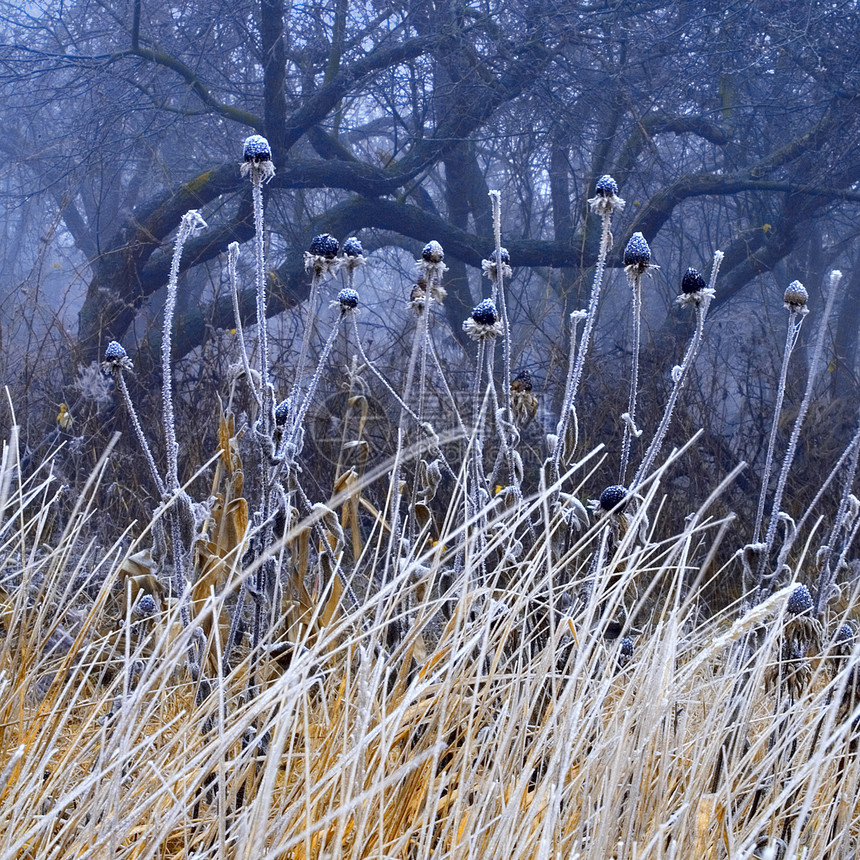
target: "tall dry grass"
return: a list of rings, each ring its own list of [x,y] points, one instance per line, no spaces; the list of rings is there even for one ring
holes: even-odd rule
[[[473,523],[446,521],[440,538],[376,589],[329,577],[318,594],[298,583],[264,642],[255,696],[247,696],[248,646],[226,677],[222,671],[223,629],[241,580],[255,575],[227,552],[207,593],[195,590],[192,626],[182,628],[178,602],[166,597],[150,613],[146,577],[134,560],[148,533],[130,547],[86,545],[99,470],[61,535],[50,532],[55,487],[49,458],[27,481],[20,481],[16,435],[4,445],[0,483],[0,565],[3,635],[0,652],[0,858],[597,858],[853,858],[859,829],[854,654],[838,656],[825,631],[805,630],[816,647],[794,661],[783,646],[794,633],[784,588],[750,611],[706,618],[699,605],[701,590],[722,571],[709,567],[727,523],[712,519],[707,505],[694,513],[681,534],[660,535],[660,471],[646,485],[636,513],[604,513],[586,530],[571,534],[544,496],[527,499],[516,519],[491,516],[479,541]],[[198,696],[186,659],[196,624],[205,629],[209,696]],[[315,537],[307,518],[295,524],[268,552],[300,554]],[[543,524],[542,537],[519,559],[504,552],[528,517]],[[604,547],[604,563],[584,600],[563,600],[570,583],[587,584],[594,554]],[[380,514],[371,532],[350,547],[360,560],[376,553],[386,524]],[[631,657],[626,639],[610,638],[612,618],[643,628]],[[359,490],[350,486],[327,504],[342,517],[354,508]],[[581,462],[572,485],[592,469],[600,453]],[[467,563],[459,574],[450,567],[460,549]],[[468,574],[485,569],[483,582]]]

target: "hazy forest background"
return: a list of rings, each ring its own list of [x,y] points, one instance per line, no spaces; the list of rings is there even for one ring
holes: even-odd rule
[[[643,422],[653,427],[692,324],[673,303],[686,267],[706,268],[716,248],[726,251],[706,330],[704,347],[669,436],[677,444],[703,426],[697,446],[663,480],[692,506],[741,459],[749,465],[721,500],[725,508],[750,517],[755,502],[784,340],[783,290],[795,277],[808,286],[811,312],[789,375],[785,437],[806,379],[804,344],[814,336],[828,269],[845,270],[826,342],[826,366],[794,466],[786,510],[802,511],[855,428],[858,393],[860,138],[860,13],[853,2],[627,2],[534,0],[286,3],[282,0],[62,2],[0,4],[0,195],[0,373],[11,394],[0,406],[4,433],[15,419],[30,458],[38,458],[65,441],[55,465],[70,488],[86,479],[113,430],[125,431],[104,480],[102,527],[111,534],[151,508],[154,489],[136,478],[139,454],[109,384],[94,367],[112,338],[122,342],[138,369],[131,382],[136,398],[157,397],[161,311],[175,230],[184,211],[198,207],[211,227],[192,240],[183,256],[176,339],[177,415],[185,465],[205,463],[217,447],[216,403],[228,364],[236,359],[224,250],[253,236],[250,188],[238,173],[242,140],[254,132],[268,137],[278,173],[266,188],[269,311],[278,350],[287,355],[300,338],[309,283],[301,258],[313,234],[358,235],[371,263],[357,274],[366,350],[396,380],[409,353],[408,299],[422,245],[435,238],[445,247],[449,347],[441,355],[453,385],[466,394],[475,363],[460,325],[482,294],[480,263],[493,246],[489,189],[501,189],[503,238],[514,267],[509,300],[515,369],[529,369],[541,403],[524,437],[540,460],[544,434],[556,424],[567,369],[569,313],[587,304],[601,223],[585,204],[600,174],[612,174],[628,207],[615,222],[607,288],[581,401],[586,445],[620,446],[629,357],[629,292],[621,268],[621,251],[635,230],[644,234],[660,267],[647,282],[644,295]],[[309,419],[313,428],[306,472],[325,487],[348,354],[333,360]],[[383,404],[372,405],[368,430],[384,453],[391,430]],[[247,326],[255,319],[251,276],[241,302]]]

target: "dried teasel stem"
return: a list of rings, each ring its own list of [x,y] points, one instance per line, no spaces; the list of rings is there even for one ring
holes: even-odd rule
[[[207,226],[197,210],[190,210],[182,218],[175,242],[168,283],[164,317],[161,349],[162,357],[162,395],[163,417],[167,463],[165,486],[168,491],[174,491],[179,488],[178,471],[178,448],[176,437],[173,402],[171,358],[173,321],[178,287],[178,278],[182,253],[187,239],[197,230]]]
[[[551,469],[551,482],[557,482],[560,477],[560,459],[569,422],[575,419],[575,404],[584,369],[585,361],[596,322],[598,305],[604,277],[607,257],[612,244],[611,222],[613,213],[623,211],[626,202],[618,196],[618,188],[611,176],[603,175],[595,185],[595,196],[588,201],[590,210],[601,217],[601,237],[597,261],[582,335],[577,351],[574,322],[571,315],[571,353],[569,369],[561,415],[556,433],[560,442],[553,453]]]
[[[636,410],[638,391],[639,359],[641,332],[641,280],[644,273],[652,268],[650,248],[642,233],[634,233],[625,248],[623,262],[633,295],[632,310],[633,329],[632,360],[628,409],[624,416],[624,430],[621,460],[619,470],[619,483],[624,484],[631,453],[633,436],[642,434],[636,427]]]
[[[774,495],[768,527],[764,541],[765,547],[759,562],[757,596],[758,600],[767,595],[774,575],[767,576],[767,564],[776,534],[777,523],[787,479],[796,451],[801,429],[811,401],[813,387],[818,375],[828,322],[832,310],[842,273],[837,270],[832,270],[829,280],[829,290],[823,315],[820,323],[809,369],[805,391],[793,426],[786,453],[778,479],[776,490]]]
[[[752,543],[759,543],[769,482],[772,468],[775,445],[786,385],[789,359],[798,339],[802,324],[808,312],[805,301],[801,303],[796,301],[790,303],[786,300],[785,307],[789,312],[789,316],[786,339],[773,415],[773,420],[767,449]],[[789,287],[785,294],[799,295],[797,287],[803,288],[796,280]]]
[[[680,366],[673,369],[673,386],[657,431],[630,485],[631,490],[635,489],[646,477],[660,451],[683,385],[701,346],[705,319],[710,302],[714,295],[717,275],[724,256],[723,252],[715,251],[714,258],[708,287],[690,292],[683,292],[679,299],[685,304],[693,304],[696,316],[696,327]]]
[[[228,246],[227,258],[236,332],[242,365],[248,385],[256,401],[258,408],[263,408],[260,393],[255,386],[251,371],[245,342],[240,310],[238,286],[237,265],[239,254],[239,245],[236,241]]]

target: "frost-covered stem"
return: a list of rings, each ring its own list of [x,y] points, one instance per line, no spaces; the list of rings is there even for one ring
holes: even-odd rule
[[[707,310],[707,299],[705,305],[695,307],[696,319],[696,328],[675,378],[662,418],[654,437],[634,477],[630,483],[630,489],[637,487],[647,475],[662,446],[674,409],[687,374],[700,346],[703,329],[704,320]]]
[[[678,373],[674,374],[673,387],[656,433],[630,485],[631,491],[639,485],[646,477],[660,451],[682,388],[701,346],[704,323],[712,296],[718,271],[724,256],[720,250],[714,254],[714,261],[707,291],[701,298],[700,302],[695,305],[696,325],[693,336],[686,350]]]
[[[495,244],[495,267],[496,277],[492,279],[493,287],[492,296],[498,303],[503,330],[503,393],[506,422],[513,423],[513,414],[511,400],[511,342],[509,318],[507,312],[504,285],[504,266],[501,259],[501,192],[492,189],[489,193],[493,215],[494,236]]]
[[[357,320],[355,315],[352,315],[352,320],[357,348],[360,356],[363,362],[380,381],[383,386],[396,401],[400,407],[402,412],[409,415],[416,423],[420,425],[420,421],[418,415],[409,407],[375,366],[366,354],[362,345],[357,326]]]
[[[165,485],[168,490],[178,489],[178,445],[176,440],[174,411],[173,404],[171,359],[173,319],[175,310],[179,270],[184,244],[197,227],[205,227],[205,223],[197,210],[190,210],[183,216],[177,233],[169,275],[163,325],[162,348],[162,395],[163,417],[167,462]]]
[[[228,245],[228,270],[230,281],[236,330],[242,363],[248,385],[257,403],[258,407],[262,407],[261,397],[254,385],[245,343],[244,334],[241,318],[239,302],[238,286],[237,265],[239,254],[239,245],[236,241]]]
[[[260,348],[260,367],[262,394],[262,412],[265,430],[270,431],[270,414],[272,410],[272,395],[270,383],[268,333],[266,310],[264,239],[264,215],[262,195],[262,175],[260,171],[251,171],[255,235],[254,237],[256,310]]]
[[[565,447],[564,443],[572,412],[575,408],[575,390],[573,386],[575,369],[577,363],[577,330],[580,320],[585,319],[585,312],[580,310],[570,313],[570,334],[569,365],[560,419],[557,426],[557,433],[558,441],[553,452],[551,462],[551,479],[553,483],[558,482],[560,475],[560,460]],[[583,340],[580,344],[579,351],[581,355],[587,330],[583,331]]]
[[[314,324],[318,299],[321,276],[315,268],[311,281],[310,292],[307,302],[308,312],[307,319],[302,339],[293,389],[294,400],[300,397],[304,382],[305,366],[309,350],[311,333]]]
[[[475,373],[472,390],[472,424],[474,433],[476,438],[480,438],[480,434],[479,423],[481,419],[482,405],[482,377],[484,361],[485,347],[484,339],[478,340],[478,347]]]
[[[859,427],[857,433],[849,446],[850,454],[849,464],[843,485],[843,490],[838,509],[827,545],[832,548],[836,547],[840,533],[844,528],[850,505],[850,498],[858,466],[858,457],[860,457],[860,446],[856,445],[860,431]],[[831,567],[828,560],[822,567],[816,588],[814,608],[813,613],[819,617],[823,612],[834,576],[840,569],[845,562],[848,550],[853,542],[857,529],[860,524],[860,516],[857,516],[850,535],[843,544],[836,565]]]
[[[819,328],[809,370],[805,391],[793,427],[786,453],[778,479],[773,501],[765,539],[765,549],[760,558],[758,573],[758,599],[764,597],[765,570],[775,537],[778,519],[788,474],[794,459],[801,429],[811,400],[812,392],[819,368],[828,323],[836,295],[838,284],[843,273],[835,269],[830,276],[829,291],[823,315]]]
[[[797,533],[800,533],[807,520],[824,495],[835,476],[850,457],[854,457],[855,453],[860,445],[860,425],[859,425],[852,439],[844,450],[826,478],[817,491],[815,496],[800,519],[797,523],[796,528]]]
[[[171,539],[173,551],[173,569],[172,586],[175,598],[179,603],[181,621],[183,628],[187,628],[190,623],[190,614],[188,605],[187,584],[182,557],[183,550],[179,517],[173,510],[170,518],[171,530]]]
[[[774,409],[773,418],[764,467],[757,512],[752,541],[757,544],[760,538],[768,487],[772,469],[775,445],[781,411],[786,387],[788,366],[791,354],[796,345],[805,314],[792,309],[789,316],[786,339]]]
[[[425,312],[422,316],[422,320],[424,323],[420,349],[420,363],[418,383],[418,397],[416,410],[420,424],[424,419],[424,405],[426,390],[426,377],[427,355],[428,349],[427,344],[430,337],[429,326],[430,322],[426,307]],[[426,301],[429,307],[429,293]]]
[[[641,312],[641,273],[636,273],[631,276],[631,285],[633,292],[633,335],[631,376],[628,409],[623,438],[621,462],[619,470],[619,483],[624,485],[631,452],[632,440],[635,424],[638,387],[640,341],[641,324],[640,320]]]
[[[159,474],[152,453],[145,436],[132,400],[122,371],[117,370],[114,374],[114,378],[119,388],[140,445],[143,451],[154,482],[161,498],[165,492],[164,483]]]
[[[332,329],[320,355],[316,369],[309,384],[307,392],[298,411],[295,422],[294,442],[297,433],[303,422],[322,375],[323,369],[335,342],[340,326],[340,322],[342,318],[342,313],[332,328]]]
[[[459,411],[456,406],[456,400],[449,386],[437,354],[435,348],[432,338],[428,339],[428,346],[434,366],[447,398],[454,412],[458,427],[464,438],[468,438],[468,433]]]
[[[429,330],[429,318],[431,298],[428,290],[423,308],[417,321],[415,334],[408,364],[403,394],[401,411],[398,424],[397,439],[391,485],[392,502],[391,517],[391,536],[392,544],[398,560],[400,556],[400,499],[399,488],[402,465],[405,417],[407,413],[405,406],[408,402],[413,383],[418,355],[425,337],[425,332]]]
[[[565,399],[557,431],[560,440],[564,439],[571,412],[575,407],[576,399],[584,368],[585,361],[596,322],[598,304],[604,277],[607,256],[612,243],[611,228],[612,212],[608,211],[601,215],[601,237],[599,250],[583,333],[574,359],[576,341],[572,331],[570,366],[565,393]],[[553,458],[552,479],[558,481],[560,451],[557,445]],[[575,328],[572,318],[570,327]]]
[[[422,422],[419,417],[403,400],[372,362],[363,349],[357,326],[357,318],[352,314],[352,321],[354,329],[355,340],[359,355],[366,366],[376,377],[401,408],[402,412],[414,420],[418,428],[432,436],[434,431],[428,422]],[[432,339],[428,338],[428,348],[437,368],[448,396],[453,401],[453,396],[448,386],[438,362],[433,345]],[[457,476],[443,456],[441,460],[451,476],[456,480]],[[468,433],[458,413],[456,413],[459,426],[463,436],[467,437]]]
[[[229,674],[230,670],[230,660],[232,652],[235,647],[242,621],[241,618],[247,595],[247,577],[243,577],[238,594],[236,603],[230,623],[227,639],[224,646],[221,660],[222,672],[225,676]]]

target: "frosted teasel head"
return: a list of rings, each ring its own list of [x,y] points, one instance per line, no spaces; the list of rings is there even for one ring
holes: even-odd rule
[[[409,301],[410,308],[417,314],[423,313],[428,301],[440,304],[446,299],[447,292],[441,283],[441,273],[448,270],[442,263],[429,263],[425,265],[422,261],[418,261],[419,275],[411,289]]]
[[[683,275],[681,283],[681,292],[675,301],[683,307],[699,307],[714,298],[716,291],[708,287],[704,278],[697,269],[690,267]]]
[[[482,272],[494,282],[498,280],[499,274],[499,257],[501,260],[501,273],[503,278],[508,278],[512,277],[512,269],[510,265],[510,255],[506,248],[502,247],[493,250],[488,259],[482,260]]]
[[[275,422],[276,426],[281,427],[285,425],[292,409],[292,401],[290,397],[287,398],[279,402],[275,408],[274,413]]]
[[[618,196],[618,185],[610,175],[603,175],[598,180],[595,186],[595,195],[587,201],[592,212],[602,217],[609,216],[616,212],[621,212],[625,206],[625,201]]]
[[[800,281],[796,280],[789,284],[784,293],[784,308],[794,314],[806,315],[809,311],[807,306],[808,300],[808,293],[806,289]]]
[[[257,133],[246,138],[243,145],[243,161],[240,167],[242,177],[250,176],[252,180],[268,182],[275,176],[275,169],[272,159],[272,154],[270,146],[266,138]]]
[[[338,240],[332,235],[328,233],[323,233],[312,238],[309,249],[304,255],[305,270],[317,277],[330,276],[336,272],[342,261],[337,257],[340,246]]]
[[[520,426],[524,426],[535,416],[538,406],[538,400],[533,391],[533,383],[529,370],[523,369],[518,372],[511,380],[510,386],[511,402],[515,422]]]
[[[625,248],[623,256],[623,262],[627,276],[631,281],[640,276],[650,269],[656,268],[651,262],[651,250],[646,240],[641,232],[637,232],[632,235]]]
[[[832,639],[830,649],[830,654],[837,670],[846,660],[852,654],[856,638],[856,633],[852,624],[845,622],[840,625],[836,631]]]
[[[104,361],[101,366],[103,371],[107,373],[125,371],[133,371],[133,363],[120,343],[115,341],[110,341],[105,351]]]
[[[469,318],[463,324],[463,331],[472,339],[478,341],[493,339],[502,333],[503,329],[495,303],[492,299],[487,298],[480,302],[472,311]]]
[[[808,589],[805,585],[800,584],[794,588],[788,599],[786,606],[787,613],[792,616],[797,616],[810,613],[813,607],[813,601],[810,593]]]
[[[436,240],[432,240],[426,244],[422,250],[421,259],[416,261],[419,272],[432,284],[433,282],[440,283],[442,275],[447,271],[447,266],[444,265],[444,251],[440,243]],[[441,302],[444,298],[444,294],[441,299],[431,296],[435,300]]]
[[[158,612],[158,606],[153,596],[146,593],[137,601],[133,608],[133,615],[141,619],[150,618]]]
[[[781,656],[786,660],[798,661],[798,651],[804,658],[810,647],[819,652],[823,630],[820,623],[813,616],[814,601],[806,585],[798,584],[792,591],[787,600],[783,631],[784,642]]]
[[[617,665],[619,669],[625,668],[633,658],[635,649],[633,640],[629,637],[624,637],[620,639],[617,660]]]
[[[627,488],[622,485],[611,485],[603,490],[598,501],[598,508],[604,512],[610,512],[621,513],[626,506],[627,502],[628,492]]]
[[[336,300],[331,303],[331,306],[340,309],[342,315],[345,315],[356,312],[359,302],[359,294],[355,289],[349,288],[344,288],[338,292]]]
[[[343,255],[341,264],[350,275],[358,268],[366,263],[363,248],[361,243],[357,237],[352,236],[347,238],[342,244],[341,249]]]

